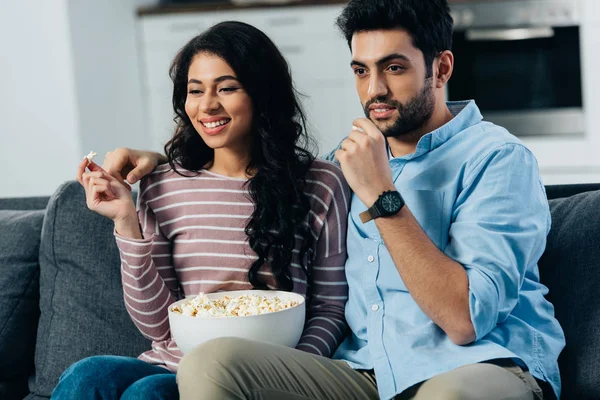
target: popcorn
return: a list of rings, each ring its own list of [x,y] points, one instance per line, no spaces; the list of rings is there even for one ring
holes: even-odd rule
[[[83,158],[87,158],[89,164],[90,163],[91,163],[93,159],[93,158],[98,154],[93,151],[90,151],[89,154],[88,154]]]
[[[278,297],[270,297],[255,295],[244,295],[234,298],[229,296],[225,296],[221,299],[210,300],[205,294],[201,293],[186,304],[172,307],[171,311],[180,314],[195,317],[225,317],[248,316],[258,315],[280,311],[297,306],[299,302],[291,300],[284,301]]]

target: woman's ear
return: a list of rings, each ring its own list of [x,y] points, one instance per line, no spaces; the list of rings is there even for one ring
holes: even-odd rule
[[[449,50],[445,50],[438,55],[434,61],[434,70],[435,84],[436,88],[443,88],[451,77],[453,71],[454,59],[453,53]]]

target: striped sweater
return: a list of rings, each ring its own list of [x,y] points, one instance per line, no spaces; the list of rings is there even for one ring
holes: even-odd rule
[[[176,173],[167,165],[162,165],[141,181],[137,207],[138,216],[144,240],[138,240],[115,235],[121,258],[121,268],[125,305],[133,321],[144,336],[152,340],[152,349],[141,355],[140,359],[176,371],[182,355],[170,335],[168,316],[168,306],[181,298],[219,291],[252,289],[248,279],[248,270],[257,256],[248,243],[245,227],[254,209],[246,184],[247,180],[228,177],[203,170],[199,174],[184,173],[193,177],[184,177]],[[291,267],[293,291],[307,297],[307,321],[297,349],[327,357],[331,356],[344,336],[346,329],[344,311],[348,290],[345,274],[347,216],[350,198],[349,189],[339,168],[328,161],[315,160],[307,176],[306,191],[311,207],[307,220],[314,238],[312,269],[309,282],[299,263],[299,256],[302,240],[297,236]],[[264,265],[259,273],[270,289],[278,288],[269,267]]]

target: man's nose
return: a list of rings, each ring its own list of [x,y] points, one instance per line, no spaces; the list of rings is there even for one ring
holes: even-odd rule
[[[384,78],[381,74],[377,73],[372,73],[369,80],[368,94],[369,98],[385,97],[388,93],[388,89],[387,84]]]

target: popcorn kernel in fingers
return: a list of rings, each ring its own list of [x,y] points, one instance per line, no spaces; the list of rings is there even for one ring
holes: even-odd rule
[[[88,164],[92,162],[93,158],[97,155],[97,153],[93,151],[91,151],[83,158],[86,158],[88,160]]]

